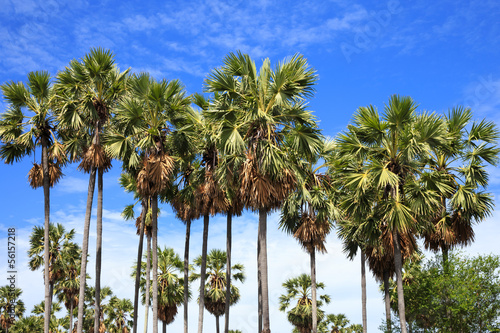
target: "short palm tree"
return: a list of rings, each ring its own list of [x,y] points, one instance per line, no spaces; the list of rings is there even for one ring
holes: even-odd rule
[[[287,313],[287,320],[301,333],[310,333],[312,330],[312,312],[311,277],[306,274],[301,274],[300,276],[289,279],[282,284],[285,289],[285,293],[280,296],[279,301],[279,310],[285,313],[289,307],[290,309]],[[317,313],[317,321],[320,322],[324,317],[324,313],[321,309],[323,303],[328,304],[331,298],[327,295],[320,295],[317,304],[318,308]],[[325,285],[320,282],[316,284],[318,290],[324,289]]]
[[[8,82],[0,86],[5,99],[9,106],[7,111],[0,117],[0,157],[8,164],[19,161],[24,156],[34,154],[36,146],[41,147],[41,165],[35,162],[29,174],[30,185],[34,188],[43,187],[44,191],[44,219],[45,237],[49,238],[50,204],[50,187],[57,183],[62,174],[60,167],[65,161],[64,147],[58,140],[57,123],[52,111],[54,104],[54,95],[50,80],[50,74],[44,71],[29,73],[27,83],[17,82]],[[45,299],[47,307],[47,313],[50,306],[50,290],[48,277],[45,281]],[[44,252],[46,265],[44,269],[44,276],[48,276],[49,251],[48,242]],[[45,316],[44,332],[48,333],[50,317]]]
[[[430,155],[431,147],[441,146],[445,142],[443,123],[439,117],[434,114],[425,113],[418,115],[416,111],[417,105],[410,97],[395,96],[391,97],[385,107],[385,112],[381,117],[374,106],[358,108],[353,118],[353,124],[348,126],[347,130],[340,135],[337,141],[341,154],[350,157],[355,161],[366,160],[362,170],[350,169],[345,170],[349,186],[374,191],[374,206],[382,224],[386,226],[393,236],[395,269],[398,288],[398,301],[401,330],[406,333],[406,322],[404,314],[404,299],[402,281],[402,265],[401,234],[413,231],[422,227],[417,221],[423,221],[438,204],[437,194],[427,187],[421,177],[425,160]]]
[[[13,333],[37,332],[39,332],[43,331],[43,319],[42,319],[38,316],[30,315],[32,316],[23,317],[19,318],[14,324],[15,325],[11,326],[8,332]]]
[[[268,213],[277,208],[296,184],[286,153],[283,149],[284,135],[295,132],[295,149],[313,155],[318,151],[319,140],[313,115],[307,110],[304,100],[313,94],[313,87],[317,79],[315,72],[309,67],[305,58],[297,55],[285,60],[272,69],[269,59],[265,59],[262,66],[258,72],[254,62],[247,54],[231,53],[224,58],[224,65],[220,68],[214,69],[206,80],[206,92],[214,93],[216,101],[225,101],[214,108],[210,108],[207,117],[220,124],[220,136],[223,155],[233,155],[240,160],[234,165],[241,178],[241,199],[245,206],[259,212],[258,248],[259,312],[259,332],[270,332],[268,291],[266,234]]]
[[[106,316],[104,323],[107,332],[112,333],[130,333],[130,327],[132,324],[132,319],[133,307],[132,302],[128,299],[121,299],[113,295],[105,307],[103,307],[103,311]]]
[[[0,326],[8,332],[9,328],[16,322],[16,318],[21,318],[25,311],[24,302],[20,298],[22,290],[18,288],[12,288],[8,285],[0,287]]]
[[[187,115],[187,111],[190,107],[190,99],[186,95],[184,88],[178,80],[169,81],[163,80],[157,81],[146,74],[132,75],[128,81],[129,94],[121,101],[117,109],[116,122],[112,133],[107,137],[106,141],[109,145],[108,151],[112,156],[125,160],[129,168],[142,167],[137,176],[137,191],[141,198],[150,200],[152,215],[152,248],[157,249],[157,225],[158,197],[172,181],[174,169],[174,159],[171,154],[171,133],[178,130],[177,125],[182,124]],[[158,261],[157,252],[153,250],[153,333],[158,333]]]
[[[225,314],[226,304],[233,305],[240,299],[239,289],[233,285],[230,286],[230,297],[228,303],[226,296],[227,286],[226,272],[227,256],[226,252],[218,249],[214,249],[209,252],[206,260],[207,262],[207,279],[204,287],[205,291],[204,295],[205,299],[204,306],[207,310],[216,317],[216,332],[220,333],[219,317],[224,314]],[[245,278],[244,272],[244,268],[242,264],[236,264],[232,266],[233,275],[233,279],[237,281],[244,282]],[[202,257],[200,256],[194,260],[194,266],[201,267],[202,261]],[[197,273],[193,273],[191,276],[191,280],[199,279],[201,274]]]
[[[125,91],[125,82],[128,71],[120,72],[114,61],[114,56],[111,51],[100,48],[94,48],[80,60],[72,60],[68,66],[58,74],[56,86],[59,119],[62,127],[72,133],[65,138],[73,160],[82,159],[79,168],[89,174],[89,181],[82,247],[81,280],[86,276],[89,231],[96,176],[97,171],[98,185],[97,214],[96,227],[97,231],[96,248],[96,279],[95,284],[96,300],[95,304],[97,313],[100,311],[100,282],[102,249],[103,173],[109,170],[111,166],[111,160],[102,145],[101,136],[109,121],[113,109]],[[85,284],[82,282],[79,294],[78,328],[77,332],[82,333],[83,311],[85,289]],[[99,329],[99,316],[95,316],[94,331]]]

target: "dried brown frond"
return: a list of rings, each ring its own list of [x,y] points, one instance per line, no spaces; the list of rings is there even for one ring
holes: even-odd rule
[[[93,144],[85,150],[83,154],[82,160],[78,168],[78,169],[82,170],[87,173],[91,172],[92,167],[99,169],[103,169],[104,172],[107,172],[111,167],[111,159],[109,156],[101,146],[96,144]]]
[[[43,169],[41,165],[33,162],[33,166],[30,170],[28,174],[28,179],[30,186],[34,189],[41,187],[43,187]],[[63,175],[61,168],[59,165],[53,163],[49,163],[49,182],[50,188],[57,184]]]
[[[139,194],[144,197],[149,196],[156,195],[165,189],[168,183],[174,169],[174,161],[172,157],[164,153],[156,155],[151,155],[143,161],[143,166],[137,177],[137,189]]]
[[[225,300],[213,301],[209,296],[205,296],[205,307],[209,312],[215,316],[220,316],[224,314],[225,312]]]
[[[425,248],[436,252],[445,249],[450,249],[457,245],[467,246],[473,242],[475,237],[474,231],[469,220],[463,217],[460,211],[454,211],[450,218],[449,214],[445,217],[436,217],[433,221],[433,229],[424,234],[424,240]]]
[[[218,185],[218,183],[213,172],[208,170],[205,172],[205,176],[203,184],[199,187],[197,191],[196,200],[201,211],[201,214],[207,214],[214,215],[218,213],[225,212],[228,206],[228,202],[225,194]]]
[[[177,306],[175,305],[159,305],[158,312],[158,319],[167,323],[167,325],[173,322],[177,313]]]
[[[105,123],[108,119],[109,115],[108,110],[108,108],[104,102],[96,98],[93,98],[92,102],[101,123]]]
[[[322,253],[326,253],[325,240],[330,231],[330,226],[329,221],[319,220],[314,216],[305,211],[300,218],[301,223],[293,235],[310,254],[314,249]]]

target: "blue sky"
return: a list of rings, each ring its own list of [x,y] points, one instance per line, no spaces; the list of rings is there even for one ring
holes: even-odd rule
[[[214,1],[138,2],[102,1],[0,0],[0,82],[25,80],[28,71],[47,70],[55,76],[72,59],[82,57],[92,47],[110,48],[115,54],[117,63],[122,70],[130,67],[133,72],[147,71],[157,78],[181,79],[189,93],[202,92],[204,79],[211,69],[221,65],[223,57],[229,52],[240,50],[251,55],[259,65],[268,56],[273,63],[296,53],[303,54],[320,75],[316,93],[309,105],[319,119],[324,135],[333,136],[346,127],[356,107],[374,104],[381,109],[391,94],[411,95],[420,105],[419,110],[443,112],[456,105],[471,106],[476,118],[486,118],[500,124],[500,5],[498,1],[383,1],[377,2],[340,0],[324,1]],[[6,244],[7,227],[18,228],[18,284],[24,291],[23,298],[29,310],[43,298],[42,271],[31,272],[26,268],[28,239],[32,227],[43,223],[43,191],[29,188],[26,176],[33,158],[28,158],[13,166],[0,164],[2,216],[0,227],[2,244]],[[110,286],[119,297],[133,298],[133,281],[128,277],[135,257],[137,239],[132,223],[121,220],[119,211],[132,200],[117,184],[120,165],[114,161],[114,168],[105,178],[105,206],[103,283]],[[349,262],[341,252],[339,241],[332,235],[328,240],[328,254],[320,257],[319,280],[325,283],[333,301],[326,309],[328,313],[346,313],[353,322],[361,323],[359,276],[359,261]],[[284,279],[308,271],[308,259],[294,240],[276,230],[278,215],[269,218],[269,239],[271,299],[271,327],[273,332],[291,332],[285,315],[277,311],[277,301]],[[253,333],[256,329],[256,283],[255,250],[257,216],[248,213],[235,220],[235,260],[245,264],[248,277],[240,302],[234,307],[231,327]],[[52,191],[52,221],[77,229],[76,241],[81,242],[88,175],[81,174],[73,166],[64,171],[66,177]],[[496,210],[491,218],[476,227],[476,243],[466,250],[471,253],[500,253],[498,214]],[[165,208],[160,221],[160,244],[174,247],[181,254],[183,250],[183,225]],[[382,297],[374,280],[369,279],[369,331],[376,331],[383,316]],[[224,247],[225,219],[217,216],[211,223],[209,248]],[[195,223],[191,251],[193,257],[201,252],[201,223]],[[496,199],[500,194],[500,175],[497,168],[491,168],[491,189]],[[95,224],[92,220],[89,271],[93,277],[94,262]],[[191,330],[197,317],[196,305],[193,301],[190,310]],[[205,315],[206,331],[214,327],[213,317]],[[182,319],[180,315],[169,329],[180,330]],[[0,271],[6,273],[6,262],[0,262]],[[0,100],[0,113],[7,105]]]

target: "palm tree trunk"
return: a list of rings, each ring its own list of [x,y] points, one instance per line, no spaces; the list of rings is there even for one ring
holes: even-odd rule
[[[268,276],[267,253],[267,211],[264,209],[259,209],[258,242],[260,246],[258,261],[258,273],[261,279],[262,310],[262,325],[263,323],[262,333],[270,333],[269,301],[268,292]]]
[[[166,333],[167,331],[167,325],[166,321],[162,321],[163,329],[163,333]]]
[[[311,276],[311,285],[312,307],[312,333],[317,333],[317,298],[316,277],[316,270],[315,251],[314,246],[310,254]]]
[[[157,224],[158,210],[158,199],[157,195],[153,195],[151,203],[152,211],[152,242],[153,272],[153,320],[153,333],[158,333],[158,255],[157,234],[158,228]]]
[[[98,189],[97,206],[96,229],[96,265],[95,288],[95,310],[94,331],[97,332],[99,331],[100,323],[100,310],[101,312],[100,303],[100,285],[101,273],[102,251],[102,226],[103,204],[103,169],[99,168],[97,172],[97,185]]]
[[[386,312],[386,325],[387,333],[391,333],[392,331],[391,308],[390,305],[389,280],[389,270],[385,269],[383,273],[384,287],[385,310]]]
[[[204,303],[204,294],[206,275],[206,267],[207,247],[208,235],[209,219],[209,215],[205,213],[204,218],[203,238],[202,249],[202,261],[201,265],[200,284],[199,312],[198,329],[198,333],[202,333],[203,327]]]
[[[402,259],[401,248],[398,231],[396,230],[393,231],[394,251],[394,256],[395,266],[397,285],[398,305],[398,309],[401,329],[401,333],[407,333],[405,313],[404,293],[403,289],[402,276]]]
[[[363,333],[367,333],[367,301],[366,284],[366,280],[365,259],[365,254],[362,249],[361,252],[361,278],[362,300],[362,317],[363,329]]]
[[[191,221],[189,218],[186,222],[186,236],[185,241],[184,264],[184,333],[188,333],[188,313],[189,291],[189,280],[188,282],[189,274],[189,253],[190,231]]]
[[[142,264],[143,242],[144,236],[145,220],[146,212],[144,199],[142,202],[142,207],[140,224],[138,252],[137,257],[137,264],[135,284],[134,297],[134,302],[133,325],[133,333],[137,333],[138,319],[139,294],[140,277]]]
[[[91,217],[91,213],[93,201],[93,196],[95,187],[96,173],[96,168],[92,167],[90,172],[88,190],[87,202],[84,226],[83,238],[82,247],[82,254],[80,276],[79,300],[78,309],[78,318],[77,333],[83,333],[83,323],[84,301],[85,296],[86,276],[87,256],[88,252],[89,234],[90,223]]]
[[[146,279],[146,285],[145,306],[145,314],[144,333],[147,333],[148,325],[148,320],[150,304],[150,277],[151,271],[150,273],[151,261],[151,235],[147,234],[147,246]]]
[[[261,276],[259,268],[257,272],[258,274],[257,278],[258,282],[258,333],[262,333],[262,283]],[[261,243],[257,242],[257,258],[260,258],[260,244]],[[259,262],[258,264],[258,269],[259,267]]]
[[[232,213],[228,210],[227,217],[227,223],[226,246],[227,259],[226,266],[226,291],[225,300],[226,298],[225,307],[225,320],[224,333],[228,333],[229,327],[229,317],[230,305],[231,283],[231,261],[232,239]]]
[[[216,333],[220,333],[220,329],[219,316],[215,316],[216,318]]]
[[[50,240],[49,235],[50,213],[50,184],[48,160],[48,141],[46,137],[42,135],[42,165],[43,179],[44,201],[44,274],[45,298],[44,333],[49,333],[51,299],[49,281],[49,244]]]
[[[70,320],[69,327],[69,332],[72,333],[73,331],[73,302],[71,299],[70,304],[70,311],[69,316]]]

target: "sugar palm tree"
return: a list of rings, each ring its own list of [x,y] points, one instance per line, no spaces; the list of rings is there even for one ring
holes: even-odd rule
[[[132,318],[133,308],[132,302],[128,299],[121,299],[116,296],[113,296],[105,307],[103,307],[103,311],[106,316],[105,323],[106,331],[112,333],[126,333],[130,332],[130,327],[132,324],[132,320],[129,318]]]
[[[356,160],[363,159],[367,161],[361,171],[346,169],[348,184],[355,188],[373,188],[375,200],[374,204],[381,221],[393,235],[394,245],[394,257],[398,294],[398,302],[401,330],[406,333],[406,322],[404,314],[404,299],[402,281],[402,256],[400,234],[421,228],[417,221],[422,221],[438,204],[437,194],[426,186],[421,177],[425,159],[429,156],[432,147],[444,144],[444,136],[443,123],[439,117],[434,114],[425,113],[418,115],[416,111],[417,105],[410,97],[395,96],[390,98],[382,118],[373,106],[358,108],[353,118],[353,123],[338,137],[338,145],[342,155],[351,156]]]
[[[62,224],[55,225],[51,223],[49,225],[49,275],[48,273],[50,302],[52,303],[54,292],[54,285],[65,278],[65,274],[69,273],[65,270],[66,264],[70,261],[78,260],[81,254],[78,246],[73,240],[75,233],[74,228],[67,232]],[[28,255],[30,259],[29,266],[31,270],[36,270],[45,265],[44,255],[45,239],[44,237],[45,231],[43,227],[35,226],[30,236],[30,247],[28,251]]]
[[[128,71],[120,72],[114,61],[114,56],[111,51],[98,48],[94,48],[80,60],[72,60],[68,66],[58,74],[56,87],[58,104],[59,119],[63,128],[71,131],[72,135],[68,135],[66,141],[73,159],[82,159],[79,168],[89,174],[89,181],[82,247],[81,280],[86,276],[89,231],[93,198],[95,187],[96,171],[98,180],[97,216],[96,223],[97,236],[96,243],[96,279],[95,284],[96,300],[95,304],[97,313],[100,311],[100,282],[102,249],[103,173],[109,170],[111,166],[111,160],[102,145],[101,136],[108,123],[113,109],[125,90],[125,82]],[[86,284],[82,283],[79,293],[78,327],[77,332],[82,333],[83,313],[83,304]],[[98,331],[100,316],[95,317],[94,330]]]
[[[129,94],[118,105],[115,128],[106,140],[109,145],[109,151],[112,156],[127,161],[128,168],[135,168],[141,165],[141,169],[137,176],[137,191],[141,198],[150,200],[152,219],[152,245],[153,249],[157,248],[157,226],[158,196],[171,182],[174,169],[174,159],[171,155],[171,133],[178,130],[177,125],[182,124],[190,107],[190,98],[186,96],[184,88],[179,81],[157,81],[146,74],[132,75],[128,81]],[[153,250],[153,333],[158,333],[158,261],[157,252]]]
[[[238,288],[233,285],[230,285],[230,295],[229,302],[227,302],[226,292],[228,288],[225,269],[227,262],[227,256],[226,252],[218,249],[212,249],[207,257],[207,279],[204,285],[205,292],[204,294],[205,300],[204,305],[207,310],[216,317],[216,332],[220,333],[219,317],[225,313],[226,304],[233,305],[239,300],[240,296]],[[245,278],[244,272],[244,268],[242,264],[234,264],[231,270],[236,272],[233,275],[233,279],[237,281],[244,282]],[[194,259],[194,266],[201,267],[202,261],[202,257],[200,256]],[[201,277],[201,273],[193,273],[191,276],[191,280],[195,280]]]
[[[16,333],[35,332],[39,332],[43,331],[43,319],[42,319],[38,316],[30,315],[32,316],[23,317],[19,318],[9,330],[10,333]]]
[[[22,291],[20,288],[13,288],[9,285],[0,287],[0,326],[8,333],[9,328],[16,322],[16,318],[21,318],[25,311],[24,302],[20,298]]]
[[[0,86],[8,106],[7,111],[0,117],[0,157],[7,163],[11,164],[18,161],[27,155],[34,155],[36,147],[41,147],[41,165],[35,162],[29,176],[30,185],[34,188],[43,187],[44,193],[44,219],[45,237],[49,238],[50,202],[50,187],[57,183],[62,174],[59,166],[65,162],[64,146],[59,142],[56,128],[57,124],[52,111],[54,104],[54,98],[53,89],[50,82],[50,73],[43,71],[38,72],[29,72],[26,84],[19,82],[8,82]],[[45,299],[47,307],[47,313],[50,306],[50,292],[49,279],[45,278]],[[49,276],[49,249],[47,243],[44,253],[46,265],[44,269],[44,276]],[[48,333],[50,317],[45,316],[44,332]]]
[[[301,274],[300,276],[288,279],[282,285],[285,289],[285,293],[281,295],[279,299],[279,311],[286,312],[287,308],[291,308],[287,313],[287,320],[301,333],[310,333],[312,330],[312,314],[311,277],[306,274]],[[324,318],[324,313],[321,309],[323,303],[328,304],[331,298],[327,295],[320,295],[317,304],[318,308],[317,315],[318,323]],[[320,282],[317,285],[317,289],[324,289],[324,284]]]
[[[495,144],[500,135],[495,123],[484,120],[471,123],[472,113],[470,109],[461,107],[455,107],[444,117],[446,133],[448,138],[447,144],[443,146],[433,147],[427,163],[430,170],[426,176],[426,180],[429,186],[439,193],[440,201],[440,206],[431,217],[431,223],[428,229],[424,231],[425,248],[442,252],[445,270],[449,250],[458,245],[466,246],[474,240],[473,223],[482,221],[486,217],[492,213],[493,205],[491,194],[483,191],[488,183],[487,165],[497,165],[499,149]],[[446,181],[448,186],[441,186]]]
[[[224,154],[244,157],[238,171],[241,176],[241,198],[247,207],[259,212],[258,248],[259,306],[259,332],[270,332],[267,269],[267,214],[278,207],[294,186],[295,179],[288,162],[286,152],[282,149],[284,135],[292,131],[296,132],[295,148],[313,155],[318,150],[319,141],[313,115],[307,110],[304,100],[313,94],[313,86],[317,79],[315,72],[308,65],[306,59],[298,54],[281,62],[272,70],[269,58],[264,61],[262,66],[258,72],[254,62],[247,54],[231,53],[224,58],[224,65],[220,68],[214,69],[206,80],[206,91],[219,95],[215,99],[222,99],[226,101],[220,108],[210,108],[209,117],[220,123],[220,136]]]

